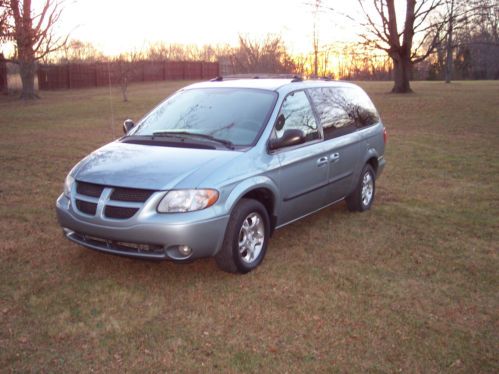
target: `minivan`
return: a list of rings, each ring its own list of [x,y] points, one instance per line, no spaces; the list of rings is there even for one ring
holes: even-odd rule
[[[179,90],[162,102],[135,124],[131,119],[124,122],[124,136],[94,151],[74,166],[66,178],[63,191],[56,203],[58,219],[66,237],[79,245],[102,252],[139,258],[187,262],[198,258],[214,256],[219,268],[229,272],[247,273],[262,263],[273,231],[345,199],[350,211],[367,211],[373,203],[376,182],[383,170],[386,130],[373,103],[365,92],[357,85],[340,81],[289,79],[225,79],[220,77],[211,81],[193,84]]]

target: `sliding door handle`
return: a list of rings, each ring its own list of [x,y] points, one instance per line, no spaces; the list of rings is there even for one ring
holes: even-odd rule
[[[335,162],[339,161],[340,157],[340,154],[338,153],[334,153],[330,155],[330,162]]]
[[[317,166],[320,167],[321,167],[327,164],[328,162],[328,158],[329,157],[325,156],[320,158],[317,160]]]

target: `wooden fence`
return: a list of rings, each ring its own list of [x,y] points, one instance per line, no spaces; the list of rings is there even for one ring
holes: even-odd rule
[[[219,75],[219,62],[180,61],[140,61],[138,62],[80,63],[79,64],[73,63],[61,65],[39,65],[37,73],[39,89],[44,90],[97,87],[120,83],[125,74],[129,82],[139,82],[173,80],[197,80],[214,78]]]

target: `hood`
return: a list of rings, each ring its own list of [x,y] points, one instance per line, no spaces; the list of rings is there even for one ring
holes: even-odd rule
[[[142,145],[122,143],[115,141],[95,151],[85,158],[78,166],[74,177],[78,180],[86,182],[112,186],[160,190],[166,190],[174,188],[196,188],[202,180],[224,164],[239,156],[241,152],[233,151],[197,149]]]

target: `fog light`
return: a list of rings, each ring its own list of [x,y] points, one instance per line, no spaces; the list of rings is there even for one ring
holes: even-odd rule
[[[192,250],[189,246],[185,245],[181,245],[179,246],[178,247],[178,251],[179,251],[181,255],[185,256],[189,256],[191,254]]]
[[[63,226],[63,232],[65,236],[68,236],[73,234],[74,232],[74,231],[67,228],[64,228]]]

